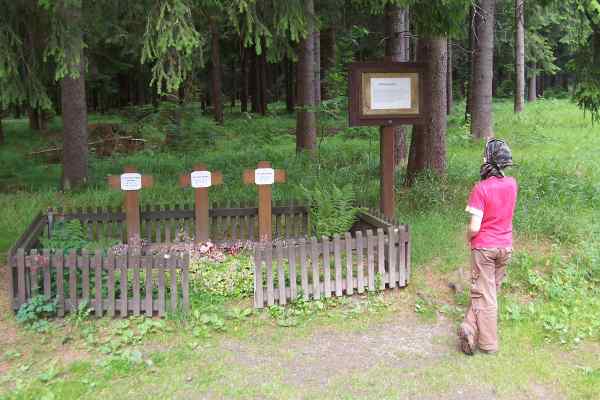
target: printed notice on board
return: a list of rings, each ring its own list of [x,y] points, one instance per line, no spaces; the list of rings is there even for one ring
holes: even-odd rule
[[[371,110],[411,109],[411,78],[370,78],[371,94]]]
[[[206,188],[210,187],[212,183],[211,180],[211,171],[193,171],[191,174],[191,188]]]
[[[142,179],[141,174],[137,173],[125,173],[120,176],[120,184],[122,191],[131,191],[140,190],[142,187]]]
[[[275,173],[274,169],[270,168],[259,168],[255,170],[255,184],[260,185],[271,185],[274,183],[275,179]]]

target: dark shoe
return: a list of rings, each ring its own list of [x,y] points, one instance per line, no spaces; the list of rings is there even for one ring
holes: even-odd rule
[[[461,350],[464,354],[472,356],[474,353],[475,346],[474,339],[474,335],[470,328],[465,323],[461,323],[458,329],[459,345]]]

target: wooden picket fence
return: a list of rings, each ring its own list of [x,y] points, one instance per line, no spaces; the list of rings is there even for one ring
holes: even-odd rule
[[[67,312],[76,310],[83,302],[99,317],[105,314],[111,317],[143,314],[149,316],[156,314],[162,317],[168,312],[187,311],[189,307],[189,253],[141,254],[112,254],[99,251],[94,254],[73,251],[66,255],[61,251],[51,253],[48,249],[40,253],[32,249],[28,255],[21,247],[10,260],[9,285],[9,293],[12,293],[12,308],[17,311],[20,306],[37,295],[42,295],[47,299],[56,302],[58,316],[62,317]]]
[[[286,241],[281,241],[255,246],[255,276],[254,305],[259,308],[276,304],[284,305],[300,296],[307,300],[346,295],[360,294],[367,291],[390,289],[407,286],[410,275],[410,234],[407,226],[392,226],[385,231],[381,228],[374,232],[368,229],[364,235],[362,231],[357,231],[354,236],[347,232],[343,238],[336,234],[332,239],[325,237],[319,240],[313,237],[308,243],[305,239]]]
[[[194,230],[194,210],[192,205],[175,205],[171,206],[147,206],[140,211],[142,239],[154,243],[173,243],[193,236]],[[112,238],[126,242],[126,236],[125,213],[120,209],[110,208],[100,209],[50,209],[45,215],[49,229],[41,234],[47,235],[52,229],[53,224],[61,220],[67,221],[75,219],[80,221],[89,240],[98,240],[102,238]],[[253,206],[215,204],[209,210],[210,226],[209,239],[215,243],[242,241],[253,241],[258,240],[258,208]],[[309,223],[307,207],[293,204],[286,205],[276,204],[273,208],[272,229],[274,238],[297,238],[307,235]]]

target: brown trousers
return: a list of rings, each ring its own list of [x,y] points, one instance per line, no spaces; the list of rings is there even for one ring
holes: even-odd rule
[[[485,351],[494,352],[498,350],[497,324],[497,293],[505,276],[506,268],[512,254],[512,249],[494,248],[492,249],[473,249],[471,253],[472,274],[471,303],[465,317],[464,322],[473,332],[480,349]]]

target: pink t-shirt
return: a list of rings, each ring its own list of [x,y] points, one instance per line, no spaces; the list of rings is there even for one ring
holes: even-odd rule
[[[517,198],[518,186],[516,180],[512,177],[497,178],[493,176],[477,183],[474,187],[469,197],[466,211],[474,215],[482,217],[482,221],[480,231],[471,241],[471,248],[512,248],[512,221]]]

